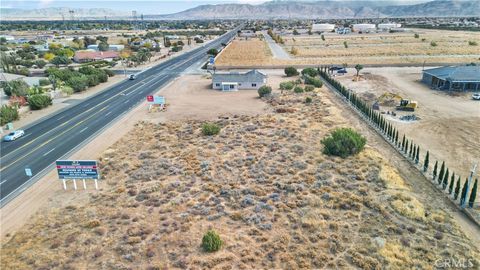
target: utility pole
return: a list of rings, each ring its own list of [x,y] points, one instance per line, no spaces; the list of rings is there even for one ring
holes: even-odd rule
[[[474,164],[474,165],[471,171],[466,185],[467,185],[466,188],[465,197],[461,205],[461,208],[464,209],[466,207],[468,198],[469,190],[469,189],[473,176],[474,175],[476,170],[477,164]]]

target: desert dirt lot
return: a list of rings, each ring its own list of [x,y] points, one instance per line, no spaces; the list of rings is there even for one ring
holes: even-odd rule
[[[473,164],[480,161],[480,142],[478,132],[480,128],[480,102],[471,99],[471,93],[449,93],[432,90],[420,82],[422,72],[422,68],[410,67],[384,67],[382,68],[366,68],[362,70],[363,80],[358,81],[354,80],[355,70],[350,68],[348,75],[336,77],[341,83],[358,93],[371,104],[379,99],[384,93],[393,93],[407,99],[417,101],[419,107],[414,113],[421,120],[409,122],[399,120],[400,115],[409,115],[413,112],[397,112],[397,117],[387,117],[399,130],[400,134],[404,133],[423,148],[422,153],[427,149],[433,154],[433,160],[445,161],[448,167],[464,178],[468,175]],[[381,111],[395,111],[394,102],[387,104],[392,106],[381,106]],[[480,176],[480,170],[477,170],[476,176]]]
[[[316,65],[341,64],[346,63],[350,65],[361,64],[398,64],[463,63],[478,62],[480,58],[480,45],[469,45],[469,41],[480,41],[480,33],[475,32],[416,29],[411,32],[401,33],[375,33],[363,34],[353,33],[346,35],[341,35],[334,33],[324,33],[325,40],[324,42],[319,34],[298,36],[288,35],[281,36],[285,42],[282,46],[286,52],[291,52],[294,47],[296,52],[292,60],[273,59],[267,44],[263,41],[256,39],[238,41],[227,48],[228,53],[221,57],[216,64],[220,66],[255,66]],[[414,38],[414,33],[419,33],[419,38]],[[435,42],[437,46],[432,46],[430,42]],[[249,57],[242,58],[247,53]],[[346,41],[348,48],[343,45]]]
[[[325,88],[301,94],[275,92],[275,98],[268,100],[257,99],[255,90],[226,93],[207,90],[209,80],[200,76],[183,76],[161,92],[170,104],[166,112],[146,113],[145,103],[127,116],[131,120],[146,119],[140,122],[133,121],[114,127],[127,134],[116,143],[111,144],[118,136],[102,138],[98,145],[87,145],[100,156],[102,174],[101,191],[88,193],[58,190],[53,194],[61,196],[47,203],[25,226],[2,238],[2,268],[93,268],[116,269],[128,267],[153,269],[294,268],[336,268],[401,269],[410,268],[433,269],[435,261],[444,257],[472,259],[474,266],[478,266],[478,230],[467,224],[444,197],[353,115]],[[358,156],[342,159],[323,155],[320,141],[332,128],[352,125],[368,138],[367,148]],[[200,249],[201,236],[208,229],[215,229],[222,237],[225,246],[218,252],[209,254]],[[222,127],[220,134],[212,137],[200,135],[200,126],[205,120],[214,121]],[[269,84],[278,89],[278,83],[285,79],[276,71],[269,73]],[[312,104],[304,104],[305,96],[313,97]],[[69,194],[87,194],[72,199]]]

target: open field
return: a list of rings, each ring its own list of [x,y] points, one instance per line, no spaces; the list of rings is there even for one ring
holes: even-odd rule
[[[235,93],[223,93],[207,90],[209,80],[196,76],[180,77],[165,93],[170,112],[147,114],[147,121],[139,122],[127,135],[103,152],[100,159],[102,172],[101,190],[74,200],[68,200],[68,192],[58,191],[65,199],[52,202],[22,228],[2,239],[2,269],[47,268],[145,269],[304,268],[434,269],[435,260],[446,258],[470,259],[477,268],[479,252],[474,242],[478,234],[470,234],[459,226],[449,204],[419,176],[407,170],[401,159],[390,153],[391,149],[343,109],[331,92],[323,88],[311,93],[278,95],[266,102],[254,98],[256,91],[242,91]],[[354,125],[368,138],[368,147],[358,156],[342,159],[323,155],[320,141],[332,128]],[[200,247],[202,235],[210,228],[215,229],[224,240],[224,247],[217,253],[204,253]],[[211,137],[201,136],[200,128],[205,119],[212,119],[223,128],[219,135]],[[163,122],[168,113],[180,112],[191,109],[185,117]],[[275,89],[284,78],[277,73],[269,74],[269,82]],[[206,110],[214,105],[216,111],[227,115],[218,119]],[[251,108],[257,115],[245,115],[244,108]],[[303,103],[307,95],[314,99],[311,105]]]
[[[341,64],[346,63],[351,66],[359,63],[364,64],[386,65],[393,64],[414,64],[419,65],[433,63],[461,63],[480,62],[480,45],[469,45],[469,41],[480,41],[480,32],[429,30],[415,30],[415,32],[397,33],[380,33],[362,34],[354,33],[346,35],[341,35],[333,33],[325,33],[325,42],[319,34],[298,36],[288,35],[281,36],[286,43],[282,46],[287,53],[295,48],[297,52],[291,60],[272,59],[270,51],[263,48],[267,45],[260,41],[255,39],[247,41],[236,42],[227,48],[224,56],[217,62],[217,66],[257,66],[316,65]],[[244,58],[241,57],[250,51],[255,52]],[[419,33],[419,38],[414,38],[414,33]],[[344,42],[347,42],[348,48],[344,48]],[[430,42],[435,42],[437,46],[432,46]]]

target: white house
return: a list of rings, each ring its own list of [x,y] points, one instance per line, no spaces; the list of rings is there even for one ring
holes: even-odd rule
[[[356,32],[373,32],[377,29],[376,28],[375,24],[354,24],[353,27],[353,31]]]
[[[335,29],[335,25],[333,24],[313,24],[312,27],[312,32],[331,32]]]
[[[212,88],[215,89],[225,91],[235,91],[245,89],[257,89],[266,84],[267,82],[267,75],[257,70],[252,70],[245,73],[236,72],[224,73],[216,73],[212,75]]]

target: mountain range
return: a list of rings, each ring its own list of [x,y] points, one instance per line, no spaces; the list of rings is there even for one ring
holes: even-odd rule
[[[405,4],[405,2],[387,1],[290,1],[280,1],[276,0],[257,5],[247,4],[229,4],[201,5],[178,13],[163,15],[154,15],[154,9],[151,15],[145,15],[145,19],[174,20],[234,19],[332,19],[355,18],[398,17],[447,17],[480,16],[480,7],[479,0],[437,0],[423,3],[411,4]],[[127,19],[131,16],[129,12],[103,8],[51,8],[38,9],[0,9],[2,20],[50,20],[71,19],[69,11],[73,9],[75,19],[102,19],[106,17],[110,19]]]

